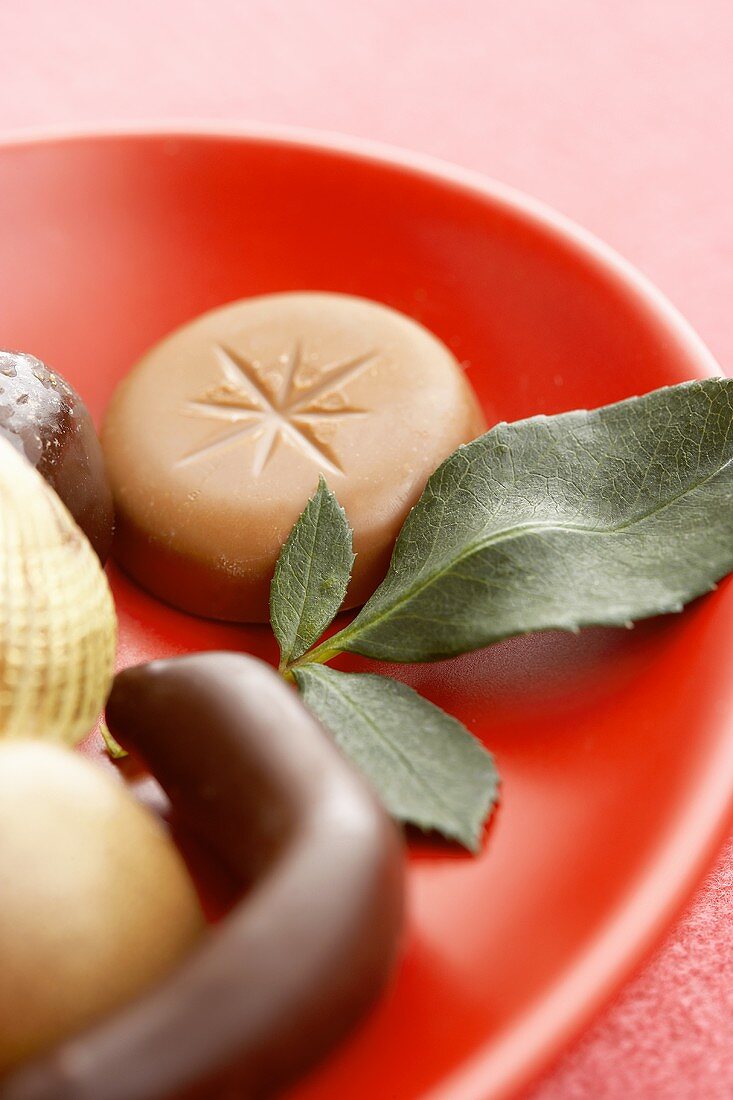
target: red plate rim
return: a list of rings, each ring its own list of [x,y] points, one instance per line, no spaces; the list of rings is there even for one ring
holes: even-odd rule
[[[521,1025],[495,1037],[444,1081],[424,1095],[422,1100],[484,1100],[489,1086],[493,1100],[503,1100],[525,1087],[585,1028],[608,999],[641,964],[675,918],[715,856],[733,820],[733,714],[725,722],[730,731],[709,768],[706,782],[699,784],[689,812],[669,834],[663,854],[634,893],[549,995],[540,1000]],[[71,142],[133,140],[220,140],[320,150],[430,178],[507,209],[540,234],[555,237],[625,289],[683,346],[693,376],[707,377],[724,373],[689,323],[656,286],[609,245],[541,201],[492,178],[429,155],[407,151],[384,143],[313,129],[252,123],[237,126],[212,120],[161,120],[141,123],[114,122],[75,127],[58,126],[0,133],[0,152],[20,146]]]

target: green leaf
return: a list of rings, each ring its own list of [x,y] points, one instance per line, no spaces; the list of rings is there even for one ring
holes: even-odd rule
[[[497,799],[498,777],[492,757],[463,725],[405,685],[382,675],[342,673],[322,665],[305,665],[294,670],[294,676],[305,701],[342,748],[368,778],[391,815],[427,830],[435,830],[477,852],[483,826]]]
[[[664,612],[679,611],[686,602],[714,588],[715,582],[733,569],[733,380],[715,378],[671,387],[590,412],[581,411],[499,425],[474,442],[460,448],[437,469],[400,533],[387,577],[350,626],[328,641],[330,655],[343,649],[390,661],[426,661],[474,650],[511,635],[555,628],[570,630],[593,624],[619,625]]]
[[[320,636],[334,618],[344,599],[354,559],[352,548],[352,533],[343,509],[321,475],[317,490],[302,513],[284,545],[277,563],[271,587],[270,608],[272,626],[281,649],[281,668],[286,667],[304,653]]]

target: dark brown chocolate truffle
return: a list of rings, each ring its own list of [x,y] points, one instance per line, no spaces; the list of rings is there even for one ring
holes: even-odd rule
[[[33,465],[57,493],[89,540],[102,562],[106,560],[111,545],[113,526],[112,496],[105,473],[102,452],[90,414],[78,393],[61,377],[32,355],[16,351],[0,350],[0,434],[9,440]]]

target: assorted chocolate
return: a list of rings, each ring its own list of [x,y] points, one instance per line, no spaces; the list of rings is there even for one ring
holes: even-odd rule
[[[118,675],[106,711],[114,738],[142,759],[167,792],[179,822],[203,839],[241,885],[242,899],[177,970],[138,1001],[18,1072],[0,1091],[1,1100],[162,1100],[173,1095],[268,1097],[337,1042],[379,993],[391,969],[399,942],[403,907],[403,850],[400,835],[373,796],[282,678],[257,659],[231,653],[211,653],[152,663]]]
[[[106,714],[112,735],[149,769],[168,795],[176,823],[205,845],[238,885],[238,901],[170,971],[199,924],[195,901],[173,938],[159,914],[163,876],[134,891],[134,907],[146,907],[165,943],[146,990],[143,979],[119,996],[99,978],[100,1001],[71,1005],[65,1027],[29,1023],[29,1035],[0,1062],[0,1100],[166,1100],[174,1096],[270,1096],[326,1052],[373,1002],[387,979],[399,946],[403,913],[403,848],[401,836],[375,798],[282,677],[254,658],[219,652],[153,663],[117,675]],[[421,326],[385,306],[341,295],[297,293],[233,303],[187,324],[148,353],[114,395],[103,430],[104,457],[87,409],[76,391],[38,359],[20,352],[0,351],[0,434],[48,481],[104,563],[111,546],[116,505],[115,557],[134,578],[160,598],[203,616],[242,621],[265,619],[272,571],[285,539],[323,473],[346,509],[358,552],[347,605],[363,602],[386,570],[395,535],[437,463],[485,427],[479,407],[450,351]],[[74,995],[73,979],[65,978],[59,1003],[43,1000],[63,970],[49,952],[42,956],[49,976],[34,1004],[40,1021]],[[78,758],[53,747],[59,782],[75,775]],[[122,788],[120,796],[141,836],[147,814]],[[54,835],[53,814],[74,785],[44,804],[48,835]],[[168,880],[180,884],[167,837]],[[54,586],[69,592],[70,577],[53,575]],[[138,908],[122,913],[126,931]],[[31,729],[30,738],[50,736],[44,729]]]

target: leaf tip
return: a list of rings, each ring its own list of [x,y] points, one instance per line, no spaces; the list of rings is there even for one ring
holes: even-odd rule
[[[483,847],[484,825],[482,825],[479,831],[473,836],[466,838],[460,838],[461,845],[473,856],[477,857],[480,853]]]

